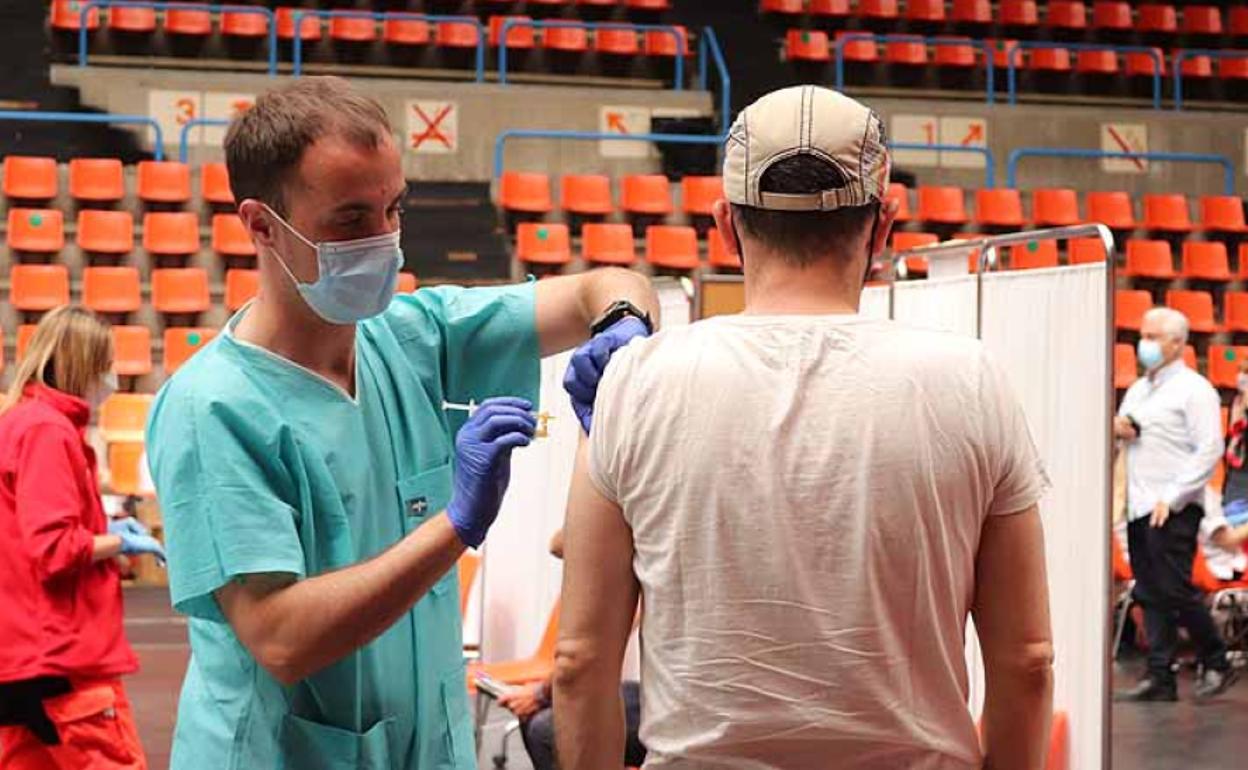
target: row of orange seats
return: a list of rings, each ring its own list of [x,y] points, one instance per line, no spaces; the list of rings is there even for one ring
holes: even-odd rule
[[[1052,268],[1062,264],[1058,242],[1053,240],[1038,240],[1011,246],[1006,253],[1003,267],[1014,270]],[[1073,265],[1105,261],[1106,257],[1103,245],[1099,239],[1094,238],[1073,239],[1066,245],[1066,263]],[[933,233],[909,231],[897,231],[892,236],[890,244],[894,255],[933,245],[942,242],[941,237]],[[927,260],[920,256],[907,257],[905,264],[907,275],[921,275],[927,272]],[[973,250],[968,256],[968,267],[973,272],[978,269],[979,252]],[[955,233],[951,238],[959,240],[974,240],[984,236],[974,233]]]
[[[907,22],[925,26],[989,27],[996,26],[1023,31],[1045,28],[1059,32],[1141,33],[1174,36],[1217,38],[1229,33],[1233,37],[1248,37],[1248,6],[1235,6],[1229,9],[1224,22],[1222,10],[1217,5],[1188,5],[1180,12],[1171,4],[1145,2],[1134,8],[1132,3],[1121,0],[1098,0],[1094,3],[1049,1],[1042,16],[1035,0],[999,0],[995,16],[990,0],[954,0],[947,11],[945,0],[907,0],[903,11],[899,0],[859,0],[852,9],[849,0],[762,0],[760,8],[765,13],[789,17],[808,14],[813,17],[842,20],[855,16],[867,23]]]
[[[1209,292],[1192,290],[1170,289],[1165,294],[1166,306],[1179,310],[1188,317],[1191,331],[1198,334],[1237,333],[1248,333],[1248,292],[1230,291],[1225,293],[1223,323],[1216,319],[1213,297]],[[1115,327],[1124,331],[1139,331],[1144,313],[1154,306],[1154,297],[1149,291],[1137,289],[1120,289],[1116,291],[1115,308]]]
[[[538,173],[505,172],[500,179],[498,191],[500,207],[506,211],[543,215],[551,212],[554,207],[550,176]],[[563,175],[560,180],[559,208],[568,213],[589,216],[609,215],[616,210],[611,188],[611,181],[606,175]],[[619,209],[625,213],[666,216],[674,211],[670,181],[664,174],[627,175],[621,179]],[[722,178],[716,176],[685,176],[681,182],[682,210],[691,215],[709,216],[714,202],[723,196]]]
[[[1203,372],[1214,386],[1226,390],[1236,390],[1240,363],[1248,356],[1248,347],[1240,346],[1210,345],[1204,368],[1200,366],[1195,350],[1192,345],[1187,345],[1184,351],[1184,360],[1190,368]],[[1124,343],[1117,343],[1114,347],[1114,384],[1116,389],[1123,390],[1129,387],[1140,376],[1135,346]]]
[[[149,327],[138,325],[113,325],[111,329],[114,345],[114,369],[119,376],[146,376],[154,371],[153,359],[152,332]],[[162,365],[165,375],[172,374],[217,334],[217,329],[202,327],[167,327],[162,334],[163,348]],[[18,326],[15,346],[16,352],[15,361],[23,357],[36,328],[32,324]],[[0,348],[3,348],[3,332],[0,330]],[[5,364],[0,355],[0,369]]]
[[[10,208],[7,218],[6,245],[17,253],[58,253],[65,246],[65,231],[62,212],[57,209]],[[125,255],[133,250],[135,238],[133,215],[127,211],[85,209],[77,212],[76,241],[79,248],[88,253]],[[143,215],[142,245],[151,255],[185,256],[197,253],[201,247],[199,215],[194,212],[148,212]],[[212,216],[210,243],[214,252],[227,257],[250,257],[256,254],[255,246],[237,214],[221,213]]]
[[[11,155],[4,158],[2,189],[6,199],[27,202],[45,202],[56,198],[61,193],[57,161],[52,157]],[[76,201],[87,203],[113,203],[122,201],[126,196],[126,185],[123,164],[117,158],[73,158],[68,165],[69,194]],[[192,199],[191,167],[187,164],[174,161],[142,161],[136,165],[137,196],[143,203],[164,204],[185,204]],[[226,167],[223,163],[211,162],[200,166],[199,186],[202,199],[210,204],[226,206],[234,203]]]
[[[693,227],[654,225],[645,229],[645,260],[651,267],[680,271],[694,271],[703,264],[697,231]],[[569,264],[573,259],[572,241],[568,225],[560,223],[522,223],[517,230],[515,257],[524,264],[558,266]],[[582,227],[579,257],[591,266],[610,265],[631,266],[637,262],[637,250],[632,226],[626,224],[604,223],[588,223]],[[712,227],[707,238],[707,266],[719,269],[738,269],[741,265],[738,257],[728,252],[717,230]]]
[[[1176,272],[1174,268],[1173,254],[1170,242],[1162,240],[1131,239],[1126,242],[1125,250],[1126,254],[1123,274],[1129,277],[1160,280],[1172,280],[1180,277],[1199,281],[1222,282],[1248,279],[1248,243],[1239,244],[1237,269],[1233,272],[1230,266],[1226,244],[1215,241],[1184,241],[1182,245],[1180,270]]]

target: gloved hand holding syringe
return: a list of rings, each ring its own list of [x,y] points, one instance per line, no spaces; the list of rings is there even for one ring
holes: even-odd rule
[[[548,433],[549,421],[556,418],[548,412],[532,412],[538,422],[536,430],[534,433],[534,438],[544,438],[548,437]],[[444,411],[460,411],[465,413],[470,417],[475,413],[478,408],[478,404],[474,400],[470,400],[467,404],[457,403],[444,400],[442,407]]]

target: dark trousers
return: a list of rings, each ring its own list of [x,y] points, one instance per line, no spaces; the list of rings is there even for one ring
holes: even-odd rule
[[[555,734],[552,708],[546,708],[521,725],[523,741],[535,770],[558,770],[555,752]],[[644,763],[646,752],[639,739],[640,709],[639,683],[635,682],[624,682],[621,688],[626,722],[626,742],[624,762],[626,766],[639,766]]]
[[[1186,627],[1197,650],[1200,662],[1206,667],[1224,671],[1229,668],[1225,646],[1202,599],[1201,592],[1192,585],[1191,578],[1200,522],[1204,514],[1201,505],[1193,504],[1172,513],[1163,527],[1153,528],[1148,517],[1131,522],[1128,527],[1129,556],[1135,579],[1134,597],[1142,606],[1149,645],[1148,670],[1150,677],[1161,683],[1171,684],[1176,680],[1172,669],[1177,645],[1178,626]]]

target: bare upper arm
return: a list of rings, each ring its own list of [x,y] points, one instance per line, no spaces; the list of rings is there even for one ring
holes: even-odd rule
[[[994,663],[1011,666],[1017,663],[1026,665],[1050,655],[1052,640],[1043,530],[1037,505],[1018,513],[989,516],[983,527],[976,563],[975,588],[972,610],[986,665],[992,667]]]
[[[582,282],[587,279],[582,275],[551,277],[538,282],[535,288],[535,320],[541,355],[546,356],[571,348],[588,339],[590,326],[586,321],[592,311],[583,306]]]
[[[223,615],[243,644],[257,658],[263,660],[262,652],[266,638],[266,630],[272,627],[266,610],[268,601],[278,593],[296,582],[296,576],[286,573],[258,573],[238,576],[214,592],[214,596]]]

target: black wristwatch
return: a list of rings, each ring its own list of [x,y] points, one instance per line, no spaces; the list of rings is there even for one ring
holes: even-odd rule
[[[606,330],[625,317],[634,317],[641,321],[646,328],[648,334],[653,334],[654,330],[653,323],[649,315],[638,308],[627,300],[617,300],[591,325],[591,336],[595,336]]]
[[[1131,415],[1126,415],[1126,418],[1136,434],[1137,438],[1141,435],[1141,427],[1137,420]]]

